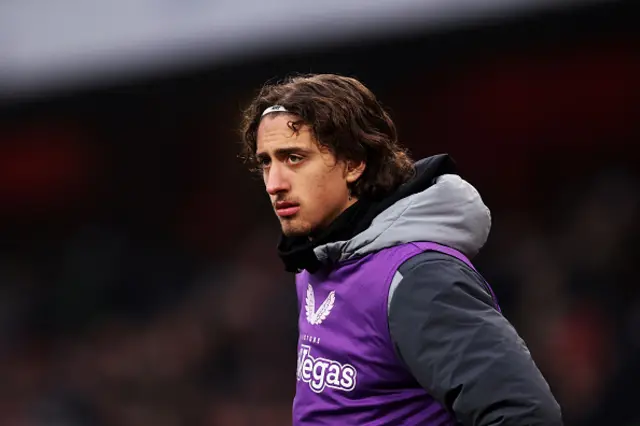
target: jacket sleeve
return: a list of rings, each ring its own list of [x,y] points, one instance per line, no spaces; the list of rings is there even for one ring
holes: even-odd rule
[[[398,272],[403,277],[390,297],[389,324],[391,335],[399,355],[418,382],[435,398],[444,404],[464,426],[562,426],[561,410],[523,341],[505,317],[497,311],[481,277],[474,271],[456,259],[440,253],[426,252],[405,263]]]

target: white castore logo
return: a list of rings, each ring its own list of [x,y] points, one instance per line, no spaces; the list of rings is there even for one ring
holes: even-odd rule
[[[335,304],[335,291],[331,291],[327,297],[317,310],[315,310],[315,295],[312,286],[308,284],[305,309],[306,311],[306,320],[312,325],[319,325],[327,318]]]

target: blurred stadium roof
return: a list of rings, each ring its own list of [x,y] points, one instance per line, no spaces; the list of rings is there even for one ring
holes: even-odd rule
[[[213,65],[273,53],[331,43],[372,40],[376,38],[448,29],[454,26],[503,19],[542,10],[600,2],[605,0],[332,0],[304,2],[297,0],[113,0],[100,2],[81,0],[58,0],[54,2],[43,2],[39,0],[3,0],[0,4],[0,96],[17,96],[56,89],[83,86],[153,73],[196,67],[200,64]]]

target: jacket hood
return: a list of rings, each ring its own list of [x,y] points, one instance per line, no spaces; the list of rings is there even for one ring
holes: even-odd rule
[[[491,217],[490,212],[476,189],[456,174],[444,174],[431,179],[432,183],[426,189],[400,199],[377,215],[372,221],[369,227],[348,240],[331,242],[315,247],[314,252],[318,260],[324,264],[344,261],[361,257],[388,247],[412,242],[425,241],[434,242],[451,247],[460,251],[470,258],[475,257],[487,240],[491,225]]]

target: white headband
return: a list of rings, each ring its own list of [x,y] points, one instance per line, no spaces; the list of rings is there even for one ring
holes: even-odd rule
[[[273,105],[273,106],[266,108],[262,114],[261,118],[270,113],[277,112],[288,112],[286,108],[284,106],[278,105]]]

